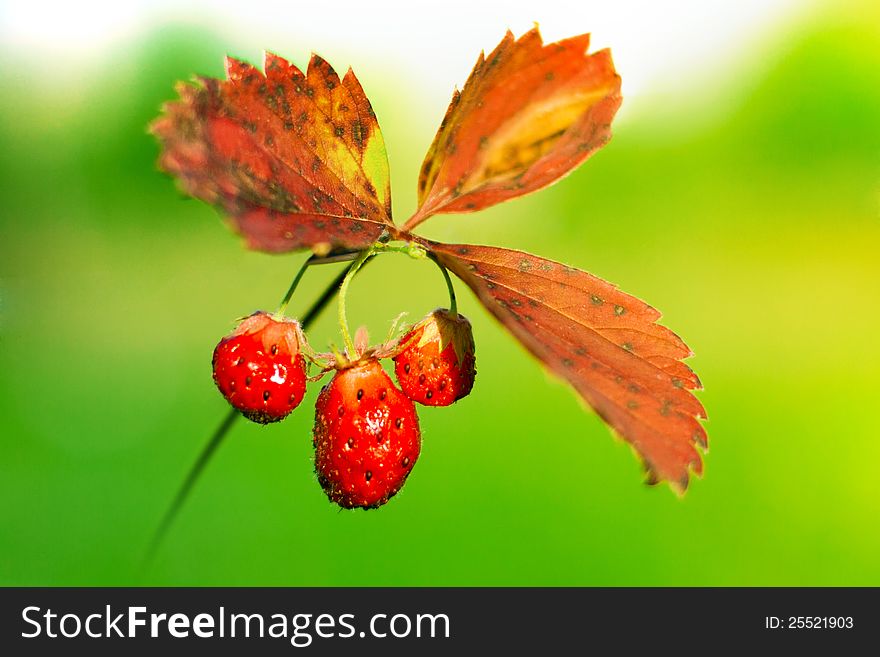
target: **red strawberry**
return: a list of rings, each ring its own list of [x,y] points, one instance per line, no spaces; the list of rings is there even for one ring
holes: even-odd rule
[[[232,334],[222,339],[215,349],[213,356],[213,377],[221,392],[231,405],[252,421],[265,424],[283,419],[300,403],[304,395],[306,382],[305,362],[300,347],[300,329],[296,320],[278,319],[260,310],[242,321]]]
[[[319,482],[330,500],[345,508],[361,507],[367,509],[381,506],[400,490],[420,454],[420,431],[415,406],[393,383],[375,358],[368,358],[337,372],[331,382],[325,386],[317,399],[313,441],[316,449],[315,468]]]
[[[411,329],[399,342],[403,349],[394,357],[397,379],[404,393],[414,401],[431,406],[448,406],[469,394],[473,386],[476,373],[475,364],[475,347],[470,322],[462,315],[438,308],[428,315]]]

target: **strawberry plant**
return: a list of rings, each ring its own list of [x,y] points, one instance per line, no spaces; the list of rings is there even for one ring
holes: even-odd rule
[[[160,167],[178,180],[185,193],[216,206],[249,248],[268,253],[312,251],[275,314],[256,313],[218,345],[214,360],[216,383],[235,410],[225,419],[193,469],[166,520],[166,524],[239,413],[262,423],[282,419],[302,400],[306,361],[316,372],[311,381],[334,372],[318,398],[314,432],[316,473],[329,499],[344,507],[379,507],[401,488],[419,455],[419,428],[414,403],[447,406],[471,392],[476,371],[471,324],[457,312],[452,274],[470,288],[482,305],[547,368],[563,379],[642,457],[649,484],[664,480],[683,493],[691,472],[702,473],[701,449],[707,447],[703,407],[692,393],[701,382],[683,360],[692,353],[676,334],[656,322],[661,315],[651,306],[584,271],[520,251],[481,245],[436,243],[414,231],[433,215],[473,212],[540,189],[560,179],[609,141],[611,122],[621,102],[620,80],[607,49],[588,54],[589,34],[545,45],[536,27],[516,40],[510,31],[489,55],[481,54],[462,91],[456,91],[426,156],[418,180],[418,206],[406,222],[393,222],[387,156],[377,117],[352,70],[340,78],[327,62],[314,54],[305,73],[277,55],[266,53],[263,70],[232,58],[226,60],[227,79],[200,78],[178,86],[179,99],[167,104],[150,129],[161,143]],[[367,262],[391,252],[434,262],[449,288],[449,307],[436,310],[400,336],[371,347],[364,332],[351,336],[344,311],[349,283]],[[353,262],[298,323],[283,314],[307,268],[329,262]],[[333,296],[337,296],[341,347],[318,353],[308,345],[304,331]],[[392,358],[399,389],[379,365]]]

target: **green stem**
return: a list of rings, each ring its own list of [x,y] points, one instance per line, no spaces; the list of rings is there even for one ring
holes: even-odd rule
[[[237,410],[231,408],[225,416],[206,445],[202,449],[195,462],[191,467],[184,481],[162,519],[152,539],[143,564],[145,566],[152,560],[181,508],[190,495],[194,486],[201,476],[216,451],[230,432],[235,423],[241,416]],[[341,273],[329,284],[322,294],[301,317],[301,325],[304,330],[308,330],[335,294],[342,282],[344,272]]]
[[[361,267],[370,257],[374,255],[374,247],[370,247],[362,252],[349,268],[339,288],[338,301],[338,320],[344,343],[349,358],[355,358],[356,351],[348,326],[346,310],[346,299],[349,285],[352,279]]]
[[[274,315],[278,317],[282,317],[286,310],[299,283],[309,266],[313,264],[316,256],[312,255],[303,264],[297,273]]]
[[[450,299],[450,305],[449,310],[452,315],[457,315],[457,302],[453,283],[445,266],[432,254],[430,257],[437,265],[444,277],[447,287]]]
[[[354,260],[359,257],[361,252],[357,251],[332,254],[328,256],[320,256],[316,254],[311,255],[304,263],[296,275],[280,304],[276,312],[276,316],[283,316],[290,301],[299,283],[308,267],[327,264],[350,261]]]

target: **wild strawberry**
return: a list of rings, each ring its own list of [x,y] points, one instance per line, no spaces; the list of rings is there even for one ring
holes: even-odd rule
[[[213,356],[213,377],[221,392],[231,405],[252,421],[265,424],[283,419],[300,403],[304,395],[306,382],[305,362],[301,350],[299,325],[295,320],[277,319],[267,313],[260,311],[243,320],[232,334],[222,339],[215,349]]]
[[[475,364],[475,347],[470,323],[464,316],[442,309],[437,309],[429,314],[412,328],[399,342],[403,349],[394,357],[396,377],[404,393],[414,401],[431,406],[448,406],[469,394],[473,386],[476,373]]]
[[[420,451],[420,431],[415,406],[393,383],[375,358],[368,358],[337,372],[331,382],[325,386],[317,399],[313,441],[316,449],[315,468],[319,482],[330,500],[345,508],[361,507],[367,509],[381,506],[400,490],[418,458]]]

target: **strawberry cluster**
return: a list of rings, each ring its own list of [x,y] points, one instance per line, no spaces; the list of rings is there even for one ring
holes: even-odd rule
[[[380,347],[359,349],[352,357],[335,354],[313,354],[297,321],[259,311],[242,321],[230,335],[222,339],[213,352],[213,372],[215,383],[228,402],[248,419],[263,424],[281,421],[302,402],[308,380],[319,380],[326,372],[334,371],[332,380],[322,388],[316,402],[313,441],[317,479],[329,499],[344,508],[374,508],[383,505],[401,489],[420,455],[421,437],[415,403],[431,406],[448,406],[470,393],[475,377],[474,342],[470,322],[456,312],[438,308],[405,332],[402,337]],[[392,358],[399,389],[385,372],[379,360]],[[321,367],[322,372],[312,379],[307,378],[307,360]]]

